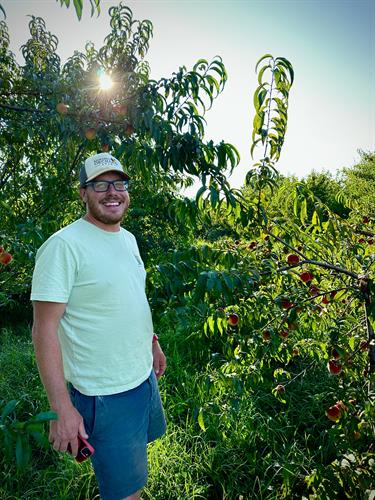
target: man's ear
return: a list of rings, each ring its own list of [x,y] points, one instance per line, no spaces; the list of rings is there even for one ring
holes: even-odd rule
[[[86,203],[87,199],[87,195],[86,190],[85,188],[80,188],[80,197],[83,202]]]

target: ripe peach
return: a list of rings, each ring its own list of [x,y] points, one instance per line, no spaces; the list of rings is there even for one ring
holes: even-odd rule
[[[304,283],[308,283],[308,282],[312,281],[313,277],[312,273],[309,272],[309,271],[305,271],[300,274],[300,278]]]
[[[369,348],[369,342],[365,340],[362,340],[360,343],[359,348],[361,352],[366,352]]]
[[[239,317],[236,313],[232,313],[230,314],[229,315],[227,321],[230,326],[237,326],[237,325],[239,321]]]
[[[341,416],[341,408],[337,405],[333,405],[326,411],[326,415],[328,419],[335,422],[339,420]]]
[[[289,330],[292,330],[293,331],[298,329],[298,323],[294,322],[288,322],[287,326]]]
[[[130,124],[127,124],[125,131],[125,133],[127,136],[131,136],[134,132],[134,128],[132,124],[128,123]]]
[[[69,106],[64,103],[60,102],[56,105],[56,111],[60,114],[62,115],[66,115],[67,114],[69,110]]]
[[[124,104],[117,104],[113,106],[113,112],[121,116],[127,115],[126,114],[128,110],[127,106]]]
[[[342,370],[342,365],[335,359],[330,359],[327,364],[327,367],[330,373],[335,376],[340,374]]]
[[[263,340],[268,341],[270,339],[271,335],[270,331],[268,330],[264,330],[262,334]]]
[[[93,128],[87,128],[85,131],[85,135],[86,139],[90,141],[93,140],[96,134],[96,130]]]
[[[294,254],[290,254],[287,256],[287,260],[288,264],[293,265],[294,265],[298,264],[300,260],[298,255]]]
[[[311,296],[315,296],[318,295],[320,290],[319,289],[317,286],[318,285],[311,285],[309,288],[309,293]]]
[[[1,254],[0,252],[0,263],[2,263],[4,265],[8,265],[13,259],[12,255],[10,253],[6,252],[2,252]]]
[[[288,298],[284,297],[282,297],[280,301],[280,304],[283,309],[289,309],[291,308],[293,304],[292,303]]]

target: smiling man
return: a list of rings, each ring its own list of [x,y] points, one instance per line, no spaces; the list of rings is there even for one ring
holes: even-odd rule
[[[145,291],[145,271],[134,236],[120,225],[129,204],[128,177],[118,160],[107,153],[100,153],[87,159],[80,170],[80,196],[86,206],[85,216],[54,234],[38,250],[33,278],[31,298],[34,306],[33,339],[38,367],[51,407],[58,415],[58,419],[50,424],[50,441],[55,449],[62,452],[70,449],[75,457],[78,449],[78,436],[86,438],[95,450],[92,459],[102,500],[139,500],[141,490],[147,480],[147,443],[161,436],[165,431],[165,420],[156,379],[165,372],[166,361],[153,330],[151,314]]]

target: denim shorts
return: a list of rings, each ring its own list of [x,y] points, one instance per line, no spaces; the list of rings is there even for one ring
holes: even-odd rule
[[[86,431],[89,436],[88,440],[95,450],[94,454],[91,459],[99,486],[100,493],[103,500],[119,500],[132,494],[144,487],[147,481],[147,444],[165,434],[166,424],[156,377],[153,369],[148,379],[136,388],[118,394],[103,396],[86,396],[70,385],[71,398],[74,405],[83,418]]]

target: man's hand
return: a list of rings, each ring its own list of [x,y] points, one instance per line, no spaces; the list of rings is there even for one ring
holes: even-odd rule
[[[67,451],[69,443],[71,448],[73,457],[77,456],[78,450],[78,433],[87,440],[88,436],[84,426],[83,419],[79,412],[70,404],[55,410],[58,415],[58,420],[52,421],[50,423],[49,440],[55,450],[63,452]]]
[[[159,341],[157,341],[152,344],[153,360],[153,366],[157,379],[159,379],[164,373],[166,369],[166,358],[158,342]]]

